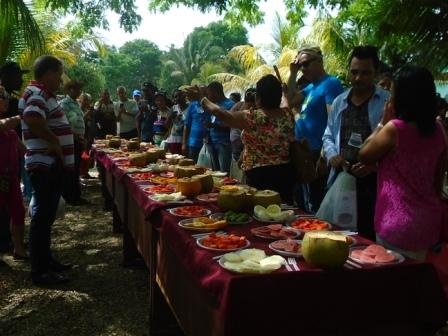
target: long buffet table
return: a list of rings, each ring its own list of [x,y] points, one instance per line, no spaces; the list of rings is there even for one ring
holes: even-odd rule
[[[184,333],[190,335],[284,335],[288,334],[307,335],[431,335],[448,320],[448,303],[432,264],[407,260],[400,264],[376,268],[348,269],[344,268],[328,271],[312,268],[303,261],[299,260],[300,271],[289,272],[283,268],[270,274],[260,275],[244,275],[232,273],[222,268],[212,257],[220,254],[198,247],[192,235],[177,225],[180,218],[169,213],[166,209],[180,205],[151,201],[141,188],[148,183],[134,180],[107,155],[100,151],[94,151],[97,162],[104,168],[103,177],[115,205],[119,223],[123,228],[123,260],[134,258],[138,254],[143,258],[150,271],[150,329],[155,333],[165,329],[167,304],[171,309]],[[228,232],[244,235],[251,241],[251,247],[259,248],[269,252],[268,242],[250,235],[250,227],[264,224],[254,221],[251,225],[227,228]],[[215,204],[201,203],[214,212],[220,211]],[[357,243],[368,244],[368,240],[356,236]]]

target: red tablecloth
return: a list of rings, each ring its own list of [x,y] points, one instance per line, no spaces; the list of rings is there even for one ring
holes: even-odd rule
[[[168,207],[174,207],[179,205],[151,201],[142,188],[142,184],[132,179],[110,158],[102,152],[95,151],[96,158],[119,180],[126,186],[129,194],[136,202],[152,225],[159,230],[162,240],[167,241],[181,263],[189,272],[194,282],[209,298],[218,312],[221,327],[220,334],[231,335],[249,334],[280,335],[289,333],[293,330],[299,330],[306,334],[318,330],[333,335],[336,331],[348,336],[353,331],[372,330],[378,325],[389,325],[392,331],[396,325],[401,332],[406,324],[410,329],[405,335],[411,335],[410,331],[420,329],[427,331],[438,329],[448,318],[447,302],[433,268],[430,264],[407,261],[395,266],[357,270],[342,269],[331,271],[326,271],[310,268],[303,260],[299,262],[301,272],[288,272],[282,269],[268,275],[244,275],[234,274],[221,268],[211,257],[220,254],[202,249],[196,245],[196,240],[191,237],[191,232],[184,230],[177,225],[180,218],[161,210]],[[246,235],[251,242],[251,247],[260,248],[270,253],[267,241],[254,237],[249,232],[251,226],[260,224],[255,222],[249,226],[232,227],[225,230],[240,235]],[[218,207],[207,204],[212,211],[218,211]],[[357,236],[358,243],[369,243]]]
[[[448,318],[448,306],[434,270],[430,264],[407,261],[399,265],[355,270],[341,269],[330,271],[310,268],[303,260],[299,260],[300,272],[288,272],[283,268],[271,274],[261,275],[245,275],[235,274],[221,268],[212,257],[221,254],[200,248],[192,237],[192,232],[184,230],[177,225],[180,218],[162,210],[160,235],[163,240],[169,242],[176,255],[200,288],[207,292],[219,313],[219,319],[222,323],[222,333],[227,335],[254,334],[259,333],[277,335],[285,334],[295,329],[290,324],[296,324],[298,330],[311,332],[318,330],[332,332],[344,330],[370,330],[377,325],[398,325],[401,329],[406,323],[413,328],[419,327],[434,330],[443,325]],[[244,235],[251,241],[251,247],[263,249],[270,254],[275,254],[268,247],[269,241],[252,236],[248,230],[255,225],[265,225],[255,221],[247,226],[226,227],[226,231],[240,235]],[[357,236],[358,243],[369,243],[369,241]],[[210,210],[218,210],[215,206],[210,206]]]

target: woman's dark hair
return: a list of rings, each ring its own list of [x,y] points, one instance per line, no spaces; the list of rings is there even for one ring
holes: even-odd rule
[[[351,53],[349,59],[349,67],[351,63],[353,58],[361,59],[362,60],[371,59],[375,70],[378,70],[380,63],[378,55],[377,48],[376,47],[367,45],[368,46],[359,46],[354,48]]]
[[[39,57],[35,60],[33,67],[34,75],[35,79],[39,79],[43,77],[46,73],[50,71],[53,72],[57,72],[62,66],[62,62],[57,58],[53,56],[48,55],[44,55]]]
[[[245,91],[244,100],[245,102],[254,103],[255,103],[256,89],[254,88],[250,88]]]
[[[256,95],[259,101],[260,107],[265,108],[277,108],[280,106],[282,95],[282,89],[281,84],[277,78],[274,75],[270,74],[261,78],[256,84]]]
[[[415,122],[419,132],[422,135],[430,135],[436,130],[436,117],[438,113],[437,104],[438,104],[434,79],[430,71],[423,67],[415,66],[405,66],[397,70],[394,76],[393,95],[395,111],[398,118],[408,122]]]

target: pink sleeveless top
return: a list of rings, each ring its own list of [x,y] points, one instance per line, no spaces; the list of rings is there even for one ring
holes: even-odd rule
[[[441,198],[438,194],[435,187],[435,179],[440,158],[444,152],[445,142],[441,127],[437,122],[436,133],[427,137],[423,137],[419,135],[417,128],[401,120],[391,120],[396,127],[396,151],[388,154],[379,162],[378,171],[378,183],[375,217],[375,228],[378,235],[383,239],[399,248],[409,250],[426,250],[439,241],[441,233],[443,208]]]

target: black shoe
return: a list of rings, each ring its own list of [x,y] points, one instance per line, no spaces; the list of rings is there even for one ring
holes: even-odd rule
[[[74,265],[70,264],[63,264],[55,260],[51,260],[48,266],[48,267],[51,271],[58,272],[66,271],[72,269]]]
[[[31,278],[34,285],[41,286],[39,285],[48,286],[56,285],[66,283],[71,280],[70,279],[64,276],[47,272],[46,273],[32,274]]]
[[[80,199],[69,202],[66,202],[69,204],[73,206],[77,206],[86,205],[92,204],[90,202],[82,198],[80,198]]]
[[[16,261],[29,261],[29,256],[27,255],[20,255],[16,253],[13,253],[13,259]]]

